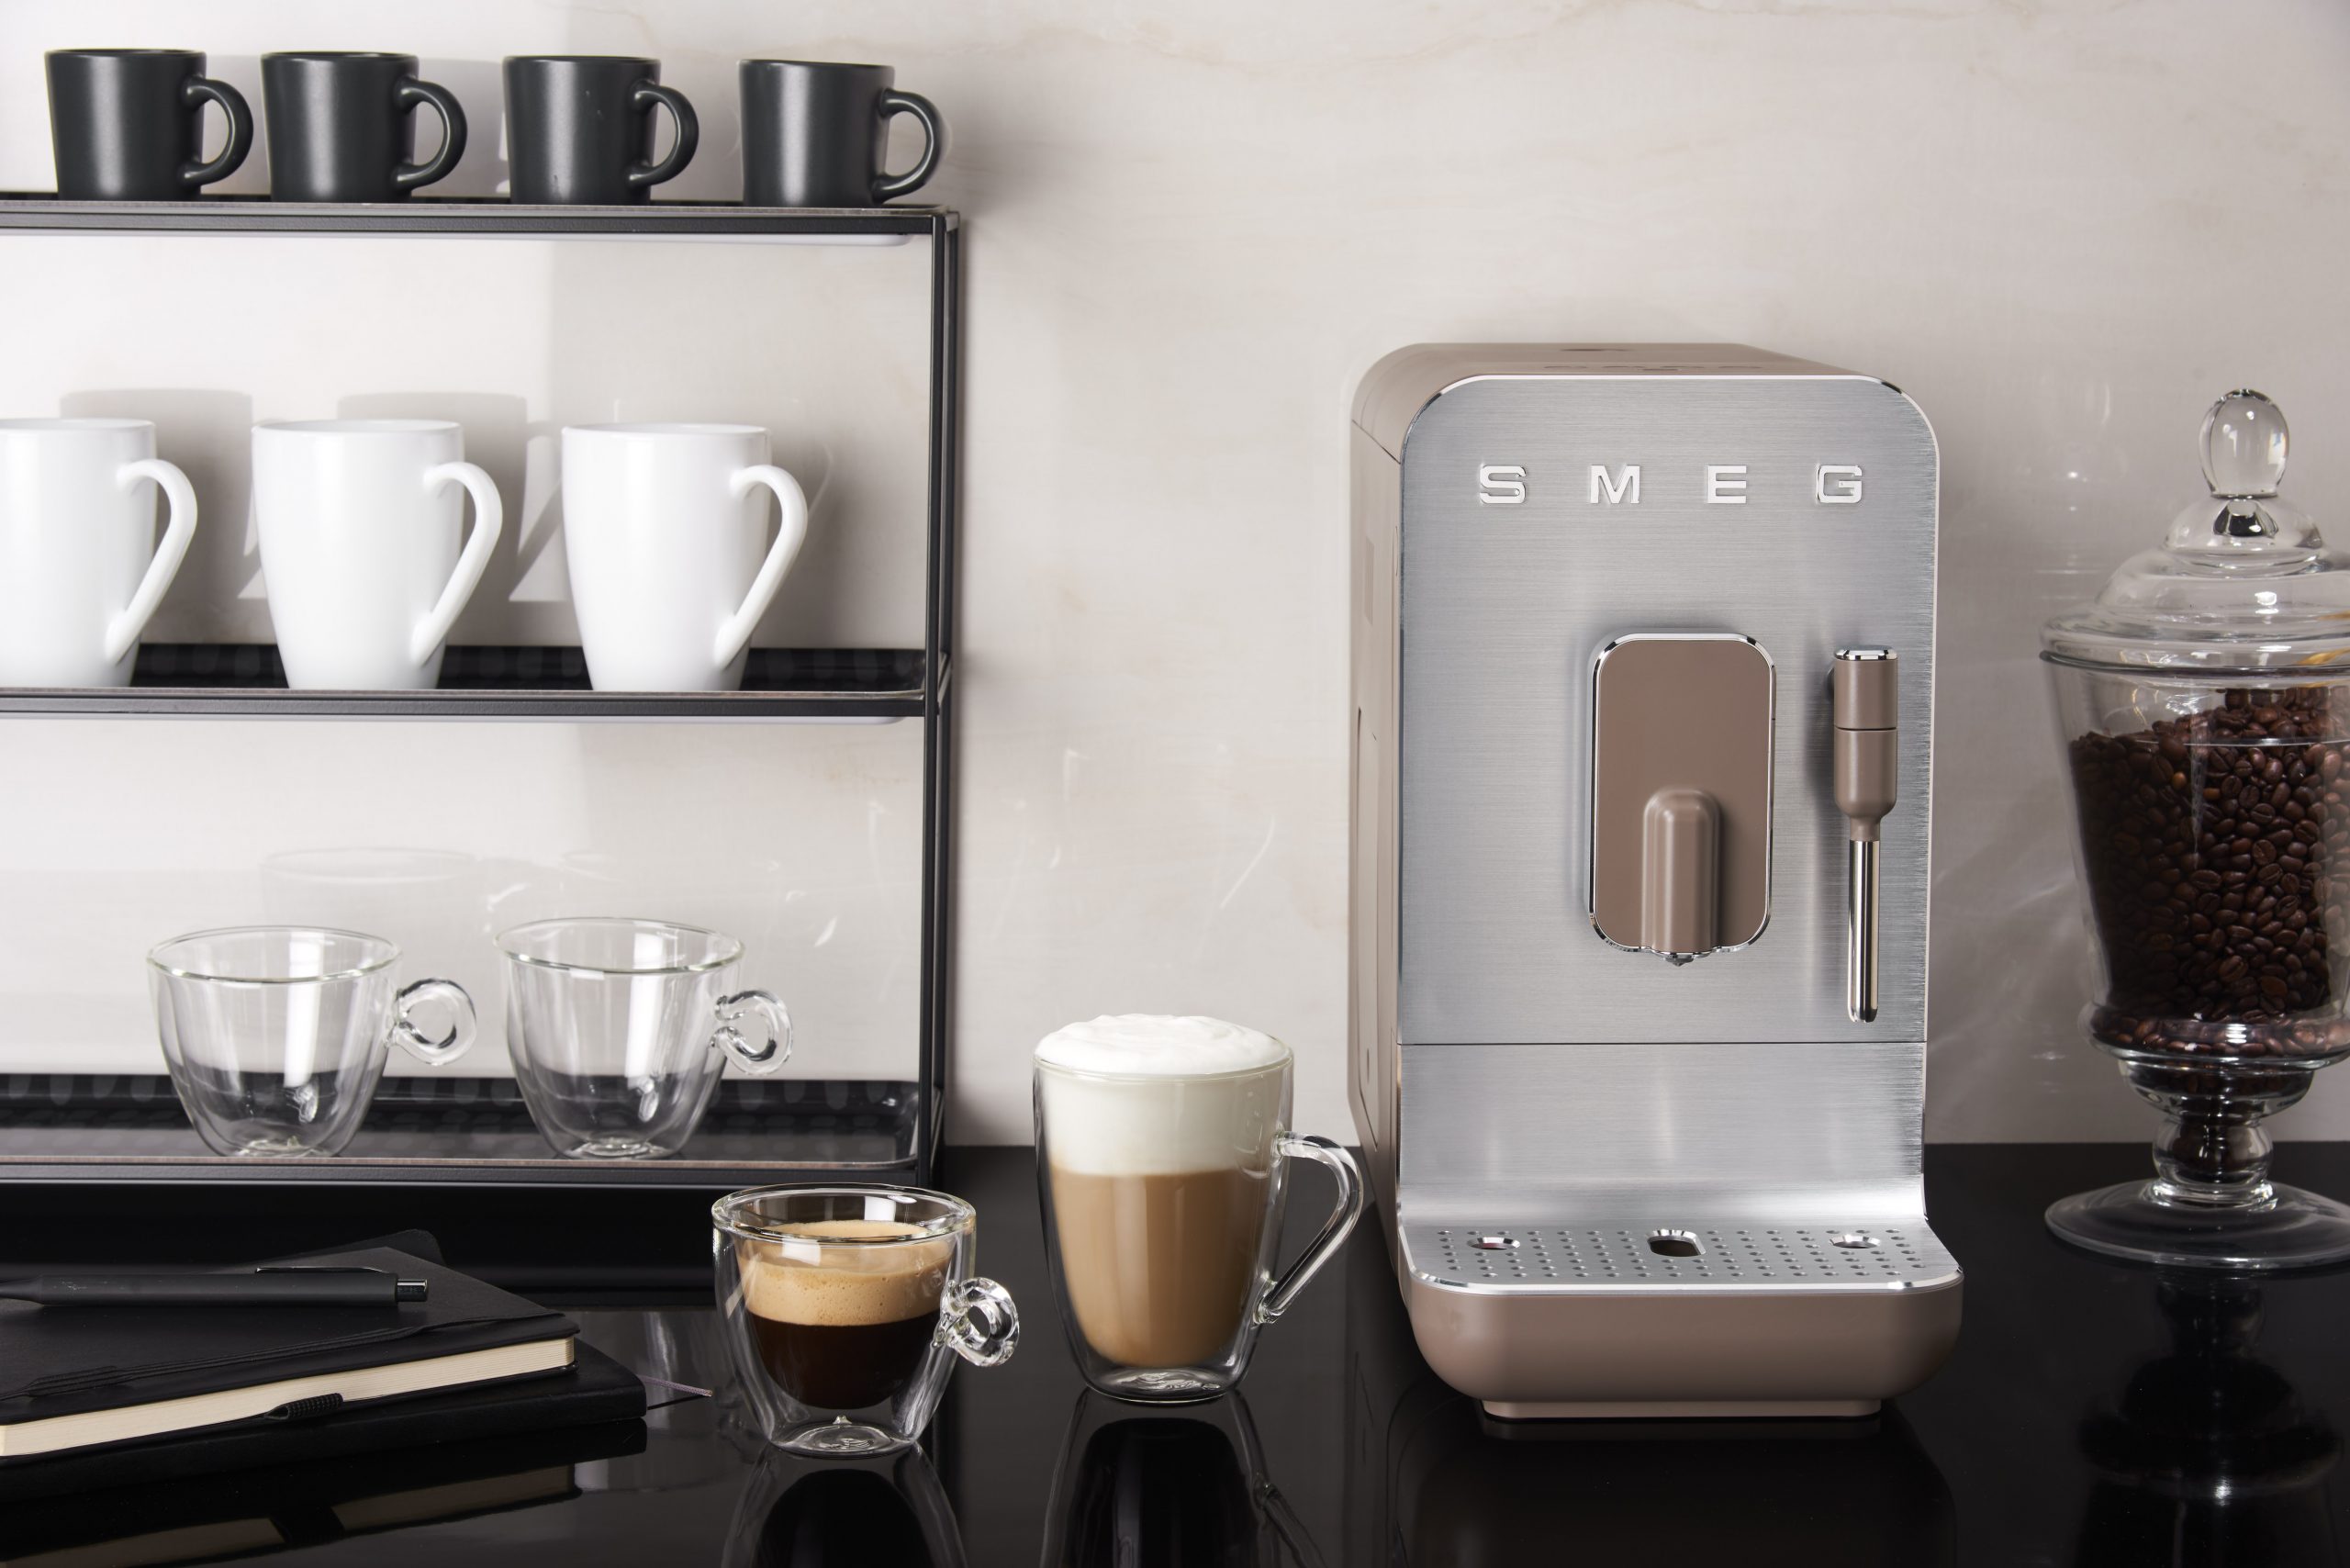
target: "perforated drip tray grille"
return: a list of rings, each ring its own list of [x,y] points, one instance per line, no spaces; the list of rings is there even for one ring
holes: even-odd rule
[[[1692,1225],[1404,1226],[1404,1243],[1412,1271],[1433,1284],[1472,1291],[1541,1294],[1606,1293],[1906,1290],[1947,1282],[1959,1272],[1954,1259],[1921,1221],[1890,1225],[1778,1226],[1756,1224]]]

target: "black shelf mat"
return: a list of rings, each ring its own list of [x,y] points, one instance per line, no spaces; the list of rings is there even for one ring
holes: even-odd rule
[[[598,692],[591,688],[584,655],[578,647],[453,646],[447,648],[438,687],[426,691],[290,691],[274,644],[152,644],[140,648],[129,686],[119,688],[0,689],[0,712],[114,712],[518,717],[842,715],[873,717],[921,716],[924,710],[923,649],[753,649],[740,691],[686,693]]]
[[[922,686],[921,649],[868,650],[754,648],[747,656],[742,690],[746,693],[918,695]],[[141,645],[135,663],[131,689],[285,690],[286,679],[275,644],[162,644]],[[591,690],[585,654],[576,646],[451,646],[445,652],[437,690],[583,694]]]
[[[537,236],[545,238],[699,237],[854,240],[927,234],[959,226],[958,214],[937,207],[787,208],[750,207],[740,203],[656,201],[612,207],[531,205],[493,197],[415,197],[390,203],[326,204],[279,202],[266,196],[201,196],[182,201],[68,201],[50,192],[0,192],[0,229],[41,230],[207,231],[263,233],[349,233]]]
[[[215,1156],[196,1138],[167,1076],[157,1075],[0,1074],[0,1182],[35,1168],[50,1179],[151,1177],[168,1179],[540,1181],[566,1185],[723,1185],[776,1178],[776,1172],[846,1166],[885,1168],[912,1161],[914,1086],[905,1081],[822,1080],[726,1081],[688,1147],[667,1160],[599,1162],[562,1159],[541,1137],[511,1079],[388,1078],[381,1082],[358,1135],[342,1154],[330,1159],[256,1159]]]

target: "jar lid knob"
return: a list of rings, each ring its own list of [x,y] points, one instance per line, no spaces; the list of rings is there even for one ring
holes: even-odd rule
[[[2278,407],[2261,392],[2246,388],[2230,392],[2214,403],[2204,420],[2200,438],[2203,472],[2214,497],[2224,498],[2266,498],[2277,496],[2287,462],[2289,436],[2288,424]]]

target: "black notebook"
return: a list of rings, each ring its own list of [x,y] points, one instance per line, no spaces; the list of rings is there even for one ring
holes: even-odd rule
[[[278,1462],[236,1473],[172,1480],[140,1471],[134,1481],[120,1474],[33,1507],[7,1507],[0,1489],[0,1559],[16,1568],[116,1563],[165,1564],[313,1545],[340,1537],[566,1500],[579,1495],[574,1466],[643,1452],[647,1439],[643,1421],[632,1418],[496,1436],[473,1435],[387,1450],[375,1449],[324,1457],[288,1452]],[[9,1478],[55,1467],[22,1467]]]
[[[643,1432],[644,1385],[628,1370],[581,1342],[570,1371],[511,1383],[478,1385],[418,1396],[353,1405],[306,1420],[252,1420],[158,1439],[90,1449],[0,1465],[0,1561],[22,1546],[12,1538],[28,1513],[46,1518],[46,1511],[16,1509],[10,1505],[73,1495],[77,1507],[88,1494],[178,1482],[196,1488],[249,1484],[222,1473],[275,1473],[284,1466],[337,1458],[397,1466],[413,1454],[455,1445],[498,1445],[556,1428],[619,1423]]]
[[[576,1327],[568,1318],[408,1251],[378,1246],[304,1257],[306,1262],[377,1269],[430,1282],[428,1301],[378,1308],[297,1306],[232,1307],[65,1306],[0,1303],[0,1473],[92,1447],[191,1435],[247,1422],[285,1425],[356,1406],[562,1372],[573,1365]]]

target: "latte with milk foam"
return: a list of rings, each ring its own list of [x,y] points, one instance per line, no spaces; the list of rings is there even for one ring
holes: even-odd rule
[[[1262,1270],[1277,1164],[1275,1139],[1287,1123],[1290,1050],[1261,1032],[1203,1016],[1107,1015],[1056,1031],[1036,1047],[1041,1143],[1063,1285],[1077,1333],[1098,1356],[1131,1368],[1173,1368],[1214,1362],[1228,1354],[1245,1324]]]

